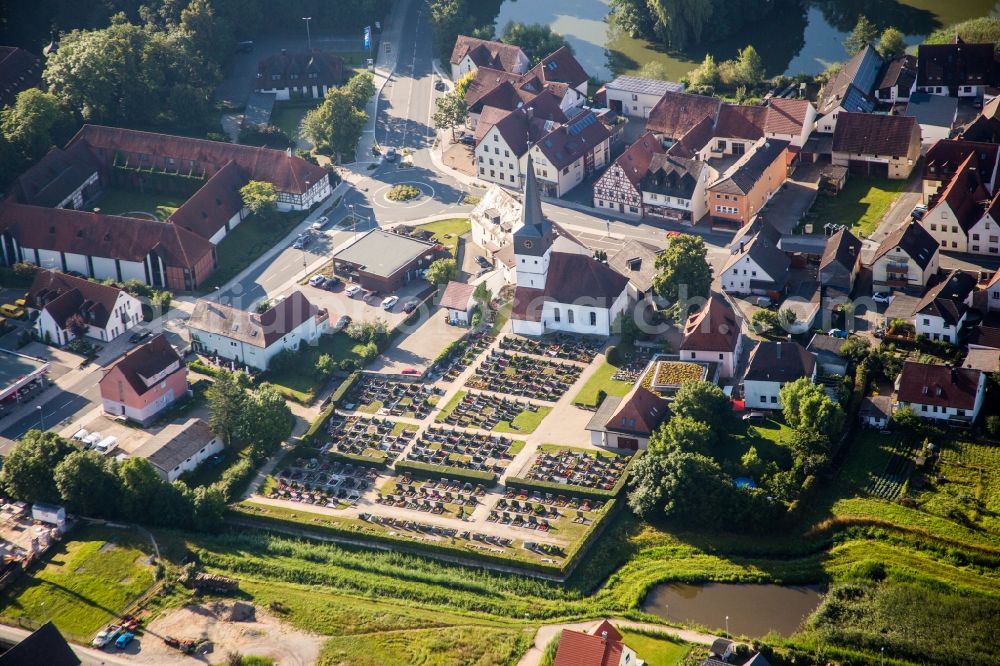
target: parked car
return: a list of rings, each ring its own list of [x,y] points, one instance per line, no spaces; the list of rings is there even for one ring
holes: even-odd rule
[[[746,422],[762,422],[766,419],[766,415],[762,412],[756,411],[752,411],[748,413],[743,415],[742,419]]]
[[[389,162],[395,162],[398,157],[397,151],[393,148],[389,148],[385,153],[385,160]]]
[[[135,636],[132,632],[124,632],[116,639],[115,644],[116,648],[120,649],[124,649],[131,643]]]
[[[759,296],[754,299],[754,305],[760,307],[769,308],[772,304],[771,299],[765,296]]]
[[[828,331],[828,335],[840,339],[846,339],[850,336],[848,332],[842,329],[835,328]]]
[[[318,274],[309,279],[309,284],[310,286],[322,288],[327,278],[324,275]]]
[[[439,79],[434,83],[435,90],[439,91],[443,91],[447,88],[446,87],[443,81]]]
[[[405,303],[403,307],[403,311],[408,314],[412,312],[416,309],[420,302],[416,300],[410,300]]]
[[[326,290],[331,291],[342,282],[339,279],[334,277],[328,277],[325,281],[321,287]]]
[[[359,294],[363,289],[358,285],[349,285],[345,290],[345,294],[349,297],[353,297]]]
[[[927,212],[927,208],[925,204],[917,204],[911,212],[911,218],[918,221],[921,220],[926,213]]]
[[[401,374],[406,375],[418,375],[419,373],[418,369],[412,368],[407,368],[402,370]]]
[[[318,231],[322,230],[329,221],[329,219],[325,216],[321,216],[314,221],[310,226],[311,230]]]
[[[142,341],[151,336],[151,331],[144,329],[136,329],[129,339],[129,343],[137,343]]]
[[[877,303],[884,304],[890,304],[893,297],[889,294],[877,292],[872,294],[872,300]]]
[[[482,268],[491,268],[492,264],[483,256],[479,255],[481,256],[476,256],[475,260],[478,265]]]
[[[301,236],[296,238],[293,242],[291,247],[294,249],[304,249],[305,245],[304,237]]]
[[[335,331],[340,331],[347,327],[352,321],[351,317],[347,315],[342,315],[336,322],[333,327]]]
[[[475,139],[473,135],[464,135],[459,138],[459,143],[470,146],[475,146]]]
[[[399,296],[388,296],[382,301],[381,306],[384,310],[389,311],[397,304],[399,300]]]
[[[108,436],[95,444],[93,448],[98,453],[102,455],[107,455],[117,448],[118,444],[117,438],[113,436]]]
[[[121,631],[120,625],[115,624],[111,624],[96,635],[91,644],[94,647],[99,648],[103,648],[116,638]]]

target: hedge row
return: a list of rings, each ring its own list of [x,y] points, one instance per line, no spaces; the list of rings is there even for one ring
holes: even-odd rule
[[[396,461],[395,468],[397,473],[409,472],[415,477],[436,479],[444,477],[482,484],[488,487],[495,485],[496,481],[496,474],[492,472],[482,472],[449,466],[435,465],[405,460]]]
[[[508,477],[504,483],[509,487],[533,491],[550,492],[557,494],[604,500],[617,498],[621,493],[628,479],[632,467],[639,454],[636,454],[625,468],[620,479],[611,490],[596,489],[570,484],[563,484],[539,481],[521,477]]]
[[[333,460],[347,463],[364,465],[384,470],[387,466],[387,458],[378,459],[357,454],[346,453],[330,450],[323,454]]]
[[[218,376],[218,369],[210,366],[197,359],[188,362],[187,367],[191,370],[204,375],[214,378]]]
[[[346,394],[358,379],[360,372],[356,371],[349,375],[331,395],[326,406],[304,435],[300,439],[303,443],[311,444],[317,433],[322,429],[333,414]]]
[[[330,396],[329,401],[332,406],[339,407],[348,391],[352,388],[360,376],[360,371],[353,371]]]

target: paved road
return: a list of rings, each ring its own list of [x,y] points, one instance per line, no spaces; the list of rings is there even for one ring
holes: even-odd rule
[[[21,438],[26,431],[42,426],[46,429],[58,429],[59,424],[70,421],[76,413],[92,408],[100,402],[99,381],[101,373],[95,368],[90,371],[82,373],[68,384],[61,386],[51,385],[42,396],[36,399],[37,405],[27,405],[20,417],[7,425],[0,434],[0,456],[6,456],[15,441]],[[42,406],[40,410],[35,406]]]
[[[107,653],[95,649],[72,645],[71,647],[84,666],[101,666],[105,665],[126,666],[134,665],[136,661],[111,653]],[[0,641],[10,644],[14,644],[22,640],[32,632],[16,627],[0,625]]]

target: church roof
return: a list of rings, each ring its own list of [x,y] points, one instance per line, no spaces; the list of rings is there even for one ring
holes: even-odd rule
[[[545,253],[551,243],[551,224],[542,211],[540,198],[533,166],[533,161],[529,154],[527,162],[523,201],[520,221],[513,231],[513,237],[516,251],[534,255],[541,256]]]

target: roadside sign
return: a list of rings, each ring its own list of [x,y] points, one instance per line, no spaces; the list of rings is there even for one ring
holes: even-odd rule
[[[371,49],[371,26],[366,26],[364,30],[364,45],[365,49]]]

